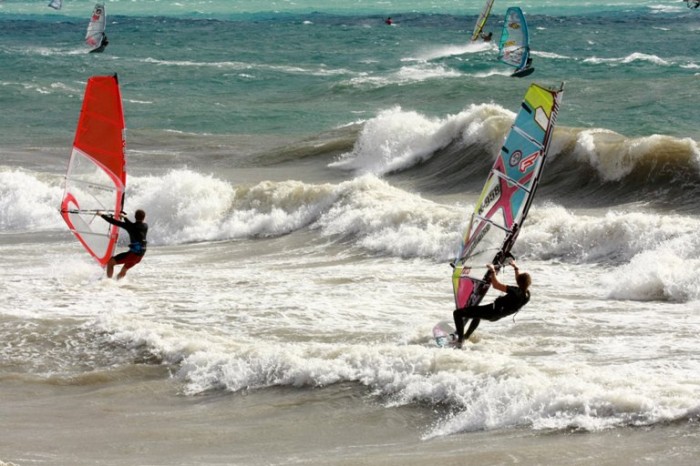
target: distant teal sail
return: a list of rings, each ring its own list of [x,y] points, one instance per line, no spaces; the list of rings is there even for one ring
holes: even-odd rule
[[[522,11],[519,7],[510,7],[506,13],[500,41],[498,58],[503,62],[518,69],[525,68],[530,54],[529,39],[529,35],[525,17]]]

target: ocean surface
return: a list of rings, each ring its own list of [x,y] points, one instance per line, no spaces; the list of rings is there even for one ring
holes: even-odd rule
[[[66,0],[60,11],[47,8],[48,1],[4,0],[0,6],[0,465],[424,465],[428,464],[695,465],[700,454],[700,134],[700,13],[679,1],[497,0],[486,28],[495,32],[493,44],[468,42],[482,0],[106,1],[109,45],[103,54],[87,54],[82,42],[94,1]],[[462,351],[435,347],[431,327],[450,318],[454,307],[450,264],[485,178],[530,82],[566,88],[538,194],[513,251],[521,268],[533,275],[532,301],[514,317],[481,325]],[[125,210],[145,209],[150,228],[148,255],[121,281],[109,280],[68,230],[57,211],[87,77],[118,72],[126,115],[128,168]],[[508,6],[521,6],[529,23],[536,73],[518,80],[496,58],[503,15]]]

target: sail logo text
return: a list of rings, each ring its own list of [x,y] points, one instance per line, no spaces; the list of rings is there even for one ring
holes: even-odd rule
[[[481,241],[491,228],[491,224],[485,222],[482,229],[477,235],[470,243],[469,247],[467,248],[462,256],[466,258],[469,258],[473,252],[475,248]]]
[[[501,193],[501,189],[500,184],[496,184],[492,190],[488,194],[484,199],[480,206],[478,211],[478,215],[482,215],[485,208],[489,205],[495,200],[500,197]]]
[[[520,164],[519,169],[521,173],[523,173],[532,166],[534,165],[540,153],[540,151],[536,151],[521,161]]]

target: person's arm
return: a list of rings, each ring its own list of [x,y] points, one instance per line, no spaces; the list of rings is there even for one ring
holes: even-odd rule
[[[497,290],[502,292],[506,292],[508,290],[507,289],[506,285],[499,281],[496,275],[496,272],[494,267],[493,264],[487,264],[488,269],[491,271],[491,286],[492,286]]]
[[[511,261],[510,265],[512,266],[514,270],[515,277],[516,281],[519,274],[519,269],[515,262],[515,260],[511,260]]]
[[[118,220],[106,214],[100,214],[100,215],[103,219],[109,223],[120,227],[124,227],[125,223]]]

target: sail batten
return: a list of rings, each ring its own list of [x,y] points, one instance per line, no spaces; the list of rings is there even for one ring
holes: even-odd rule
[[[499,171],[495,171],[492,173],[496,176],[509,182],[509,183],[517,185],[519,188],[529,193],[531,191],[528,187],[521,184],[516,180],[507,176],[507,175]]]
[[[62,217],[70,229],[90,255],[94,257],[102,266],[106,265],[113,253],[118,235],[118,228],[97,218],[97,212],[121,212],[123,204],[126,179],[126,162],[124,136],[124,120],[121,95],[116,75],[112,76],[95,76],[88,79],[65,181],[65,187],[61,208]]]
[[[456,308],[477,305],[489,289],[488,273],[485,265],[490,263],[498,267],[503,265],[514,244],[531,205],[545,161],[563,89],[553,90],[532,83],[525,95],[521,109],[489,174],[483,189],[476,203],[459,252],[452,264],[454,269],[452,278]]]
[[[500,229],[505,232],[507,233],[511,233],[513,232],[509,229],[490,220],[489,218],[476,215],[476,219],[480,221],[487,222],[493,226]]]

